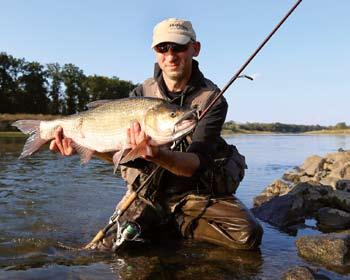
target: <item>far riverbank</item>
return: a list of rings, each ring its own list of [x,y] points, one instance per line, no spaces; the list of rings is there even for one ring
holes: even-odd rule
[[[254,129],[254,125],[257,126],[256,124],[236,124],[232,126],[233,121],[228,121],[230,122],[225,122],[224,127],[222,131],[222,135],[225,136],[241,134],[257,134],[262,135],[266,134],[270,135],[271,134],[298,134],[343,135],[350,135],[350,128],[344,128],[340,128],[336,126],[330,126],[329,129],[325,129],[325,127],[316,126],[294,125],[283,124],[279,123],[271,124],[258,124],[258,129]],[[44,120],[51,120],[64,117],[60,115],[28,114],[0,114],[0,137],[7,137],[11,136],[16,137],[23,134],[17,131],[17,129],[11,125],[11,124],[17,120],[23,119]],[[307,127],[309,131],[301,131],[296,128],[300,127]],[[293,126],[294,130],[287,130]],[[241,129],[247,127],[253,129]],[[270,132],[269,128],[273,129]],[[315,128],[318,130],[311,130]],[[345,122],[344,125],[346,127]]]

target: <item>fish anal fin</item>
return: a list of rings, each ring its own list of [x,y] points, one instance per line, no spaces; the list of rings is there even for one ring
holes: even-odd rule
[[[150,153],[148,143],[148,139],[145,139],[141,142],[127,154],[126,154],[120,162],[120,164],[126,163],[126,162],[134,160],[139,157],[144,156],[150,155]]]
[[[86,164],[91,159],[94,152],[95,151],[88,148],[82,146],[74,142],[73,141],[72,146],[80,155],[81,157],[81,162],[82,164]]]

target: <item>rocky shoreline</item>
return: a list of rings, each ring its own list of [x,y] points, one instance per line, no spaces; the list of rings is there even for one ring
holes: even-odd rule
[[[281,179],[276,180],[264,189],[254,200],[253,214],[260,219],[284,231],[294,234],[300,228],[305,227],[305,219],[312,219],[316,221],[316,228],[321,234],[298,237],[296,241],[296,245],[299,255],[306,260],[342,274],[350,274],[350,151],[339,150],[338,152],[330,153],[323,157],[315,155],[306,159],[302,165],[291,171],[286,172]],[[312,272],[309,268],[297,267],[288,271],[283,275],[284,279],[329,279]]]

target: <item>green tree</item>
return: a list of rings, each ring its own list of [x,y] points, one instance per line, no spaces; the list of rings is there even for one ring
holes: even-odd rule
[[[82,111],[89,100],[84,84],[85,84],[85,76],[82,70],[81,70],[76,66],[72,64],[65,64],[62,69],[62,76],[65,87],[65,107],[63,113],[70,114],[76,113],[78,111]]]
[[[63,109],[62,107],[63,103],[62,97],[61,86],[63,79],[60,65],[57,63],[52,63],[47,65],[47,70],[50,87],[49,88],[49,93],[48,93],[51,100],[49,108],[50,113],[55,114],[57,114],[62,113]]]
[[[118,80],[120,79],[116,77],[108,78],[108,77],[93,75],[95,76],[88,76],[85,81],[85,85],[90,101],[105,99],[115,99],[127,97],[132,89],[136,86],[130,82],[126,81]]]
[[[22,59],[17,59],[10,55],[8,55],[4,52],[1,52],[0,55],[0,113],[14,113],[18,104],[17,99],[17,95],[19,91],[18,78],[19,77],[24,60]]]
[[[343,129],[347,129],[348,128],[345,122],[340,122],[336,124],[334,128],[336,129],[340,129],[338,130]]]
[[[22,74],[18,80],[20,90],[19,91],[18,99],[19,103],[16,112],[37,113],[48,113],[49,101],[47,94],[47,90],[46,86],[47,82],[47,73],[42,65],[37,62],[25,62],[22,68]]]

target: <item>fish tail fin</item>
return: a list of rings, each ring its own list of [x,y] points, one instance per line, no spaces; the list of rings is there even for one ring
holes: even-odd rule
[[[19,120],[11,124],[14,126],[18,128],[19,130],[25,134],[29,134],[30,135],[28,139],[27,139],[22,152],[19,158],[23,158],[28,156],[32,154],[38,150],[41,146],[47,142],[47,140],[40,138],[40,120]]]

